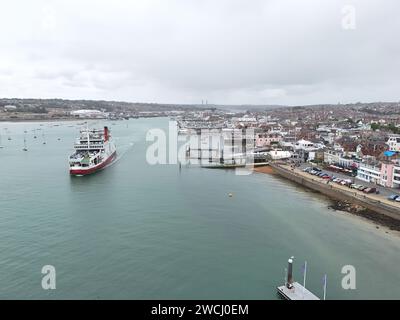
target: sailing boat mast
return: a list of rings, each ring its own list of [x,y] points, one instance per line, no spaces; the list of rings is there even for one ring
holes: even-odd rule
[[[24,146],[23,151],[28,151],[26,144],[26,137],[24,134]]]

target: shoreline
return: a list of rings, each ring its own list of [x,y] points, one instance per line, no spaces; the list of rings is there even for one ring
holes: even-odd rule
[[[329,201],[328,208],[334,212],[339,213],[343,213],[350,217],[366,222],[377,229],[380,229],[386,233],[386,234],[391,233],[395,234],[400,237],[400,221],[396,219],[389,217],[366,208],[360,205],[354,204],[349,201],[343,200],[339,200],[305,186],[296,182],[280,176],[272,167],[268,166],[270,169],[264,169],[267,167],[255,168],[254,169],[255,172],[263,174],[268,174],[281,177],[283,179],[288,180],[295,185],[306,191],[321,195]]]
[[[58,119],[21,119],[15,120],[5,119],[0,120],[0,124],[3,123],[14,123],[33,122],[59,122],[66,121],[64,122],[80,121],[99,120],[109,120],[107,119],[85,119],[75,118],[77,119],[71,118],[64,118],[66,119],[60,118],[56,118]],[[112,121],[116,121],[118,120],[114,120]]]
[[[354,205],[347,201],[342,201],[334,199],[327,198],[333,203],[327,207],[334,211],[344,212],[353,216],[362,218],[363,220],[368,221],[374,224],[374,225],[386,228],[391,231],[397,232],[400,236],[400,221],[375,212],[371,210],[358,205]]]

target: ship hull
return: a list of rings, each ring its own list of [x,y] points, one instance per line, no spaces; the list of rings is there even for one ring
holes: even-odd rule
[[[100,163],[95,166],[86,168],[72,169],[70,169],[70,175],[78,176],[89,175],[97,172],[103,169],[110,164],[116,159],[116,151],[114,151],[109,157]]]

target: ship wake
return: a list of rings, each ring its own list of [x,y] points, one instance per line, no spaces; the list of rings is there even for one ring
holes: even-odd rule
[[[117,156],[116,157],[114,161],[113,161],[104,168],[106,168],[111,166],[119,161],[123,158],[125,154],[133,148],[134,144],[135,143],[131,142],[130,143],[126,145],[118,146]]]

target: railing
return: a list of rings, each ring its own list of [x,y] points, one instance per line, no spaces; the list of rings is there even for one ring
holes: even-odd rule
[[[73,148],[80,149],[92,149],[90,148],[97,149],[104,149],[104,145],[102,144],[89,144],[91,145],[83,144],[77,144],[73,146],[75,147]]]

